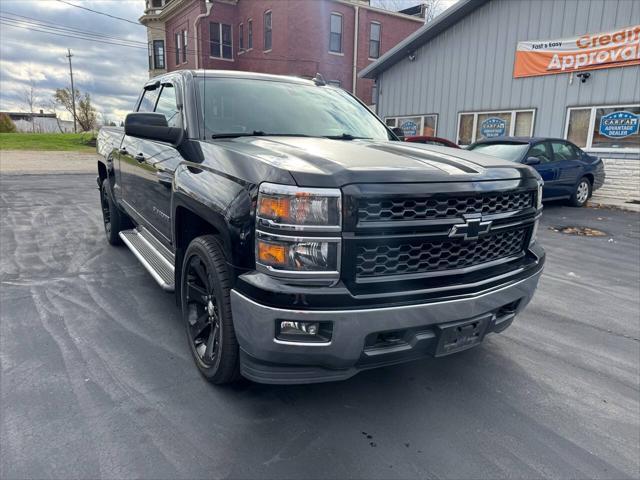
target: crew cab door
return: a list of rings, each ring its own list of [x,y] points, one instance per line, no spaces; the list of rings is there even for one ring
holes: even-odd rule
[[[136,223],[145,223],[142,214],[142,210],[145,196],[143,191],[144,185],[140,183],[141,151],[140,143],[143,141],[138,138],[131,137],[125,135],[120,150],[119,161],[119,165],[121,177],[122,197],[122,203],[128,214],[133,218]],[[153,112],[155,107],[160,90],[159,86],[152,85],[146,87],[136,110],[138,112]]]
[[[136,209],[143,218],[144,226],[150,230],[157,238],[168,246],[171,242],[171,199],[173,175],[182,158],[174,146],[158,141],[143,139],[139,139],[136,152],[136,178],[135,183],[138,190]],[[178,86],[168,82],[163,84],[159,87],[160,91],[153,112],[164,114],[169,127],[183,127],[181,110],[178,106],[176,90]]]
[[[554,162],[558,169],[557,187],[559,192],[558,195],[569,196],[573,194],[576,185],[579,179],[582,175],[583,167],[581,160],[581,152],[570,143],[562,141],[550,141]]]
[[[524,158],[535,157],[541,162],[533,167],[540,175],[544,181],[543,194],[543,198],[550,198],[558,195],[557,190],[558,169],[553,160],[552,152],[548,142],[541,142],[531,146]]]

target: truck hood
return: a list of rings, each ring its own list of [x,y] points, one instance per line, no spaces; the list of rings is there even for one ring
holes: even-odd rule
[[[456,182],[470,181],[514,180],[536,175],[530,167],[478,153],[457,149],[392,141],[385,142],[362,140],[337,140],[303,137],[273,137],[265,136],[218,140],[214,142],[217,147],[256,158],[274,168],[289,171],[299,186],[338,187],[354,183]]]

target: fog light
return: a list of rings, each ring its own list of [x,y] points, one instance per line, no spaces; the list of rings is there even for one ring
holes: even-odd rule
[[[327,342],[331,340],[332,326],[332,322],[317,322],[295,321],[278,321],[276,327],[276,338],[279,340],[295,342]]]

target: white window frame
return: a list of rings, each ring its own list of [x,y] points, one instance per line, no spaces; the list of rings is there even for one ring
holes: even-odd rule
[[[334,11],[330,12],[329,39],[328,54],[342,56],[344,55],[344,46],[343,42],[344,38],[344,17],[342,13]],[[335,51],[331,50],[331,36],[333,32],[331,30],[331,21],[333,16],[337,16],[340,17],[340,51]]]
[[[209,23],[218,23],[219,37],[220,41],[219,44],[220,52],[220,56],[216,57],[211,55],[211,48],[210,46],[211,42],[211,38],[209,38],[209,43],[208,47],[209,51],[209,59],[231,62],[235,62],[234,51],[234,24],[225,24],[220,21],[213,21]],[[227,58],[223,57],[223,51],[224,43],[223,45],[222,26],[224,25],[229,26],[231,30],[230,36],[231,42],[231,57]]]
[[[244,23],[240,22],[238,26],[238,55],[243,54],[245,50],[244,37]]]
[[[600,108],[613,108],[636,107],[640,107],[640,104],[628,103],[630,104],[606,105],[598,105],[594,106],[588,105],[582,106],[568,107],[566,111],[565,127],[564,132],[564,139],[568,141],[568,132],[570,116],[570,112],[573,110],[590,110],[589,129],[587,133],[587,142],[585,147],[578,147],[587,152],[606,152],[629,153],[640,153],[640,148],[612,148],[614,147],[604,148],[600,147],[592,148],[593,135],[595,124],[596,114],[596,110]]]
[[[272,51],[273,47],[273,19],[272,10],[270,9],[263,12],[263,53],[268,53]],[[267,31],[266,24],[266,19],[269,15],[270,23],[269,31],[270,35],[270,43],[269,48],[265,48],[266,40],[267,36],[266,35]]]
[[[434,134],[431,136],[437,136],[438,128],[439,114],[435,113],[430,113],[426,114],[405,115],[401,116],[389,116],[384,119],[386,125],[390,128],[397,128],[402,120],[412,119],[417,117],[421,118],[420,119],[419,131],[422,132],[424,131],[424,123],[425,117],[435,117]],[[395,120],[395,125],[391,126],[386,122],[390,120]],[[419,136],[423,136],[421,132],[420,134]]]
[[[367,56],[368,54],[368,59],[374,61],[380,58],[382,54],[381,50],[382,44],[381,46],[382,40],[382,24],[377,21],[371,21],[369,25],[369,34],[368,49]],[[377,41],[378,45],[378,57],[370,57],[371,49],[371,41]],[[379,40],[374,40],[371,38],[372,30],[372,25],[379,25]]]
[[[479,140],[476,138],[477,120],[479,115],[488,114],[511,113],[511,116],[508,136],[514,136],[515,128],[515,119],[517,113],[526,112],[532,112],[532,117],[531,128],[528,136],[532,138],[535,127],[536,114],[537,112],[535,108],[516,109],[514,110],[508,108],[504,109],[487,111],[467,111],[459,112],[458,116],[455,142],[461,146],[466,146],[474,143]],[[459,143],[460,135],[461,115],[474,115],[473,120],[471,144],[463,144]]]

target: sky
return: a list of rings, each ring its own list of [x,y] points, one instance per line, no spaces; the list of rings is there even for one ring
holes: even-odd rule
[[[136,25],[71,6],[57,0],[0,0],[0,18],[19,20],[18,15],[39,21],[69,28],[83,30],[137,42],[135,48],[60,36],[15,27],[0,22],[0,111],[29,111],[24,95],[31,82],[34,86],[36,101],[35,109],[51,113],[52,98],[56,89],[70,86],[67,49],[71,49],[75,87],[83,93],[89,92],[101,122],[112,121],[119,122],[133,106],[143,83],[148,79],[147,65],[146,30],[143,25]],[[144,0],[64,0],[71,3],[135,21],[141,16],[144,10]],[[394,8],[403,8],[419,3],[420,0],[372,0],[372,5]],[[71,116],[58,106],[56,112],[63,119],[70,120]],[[443,9],[457,0],[439,0]]]
[[[29,78],[33,78],[37,110],[51,111],[51,101],[56,88],[70,87],[67,47],[71,49],[75,88],[90,94],[101,120],[119,121],[133,106],[143,83],[148,79],[148,60],[146,46],[146,30],[144,26],[139,26],[69,6],[55,0],[0,0],[0,14],[5,18],[20,15],[70,28],[84,30],[140,42],[143,48],[133,48],[42,33],[0,24],[0,111],[28,111],[23,92],[29,85]],[[136,21],[144,11],[144,0],[69,0],[72,3]],[[59,106],[57,112],[63,119],[71,119],[71,115],[65,114]]]

